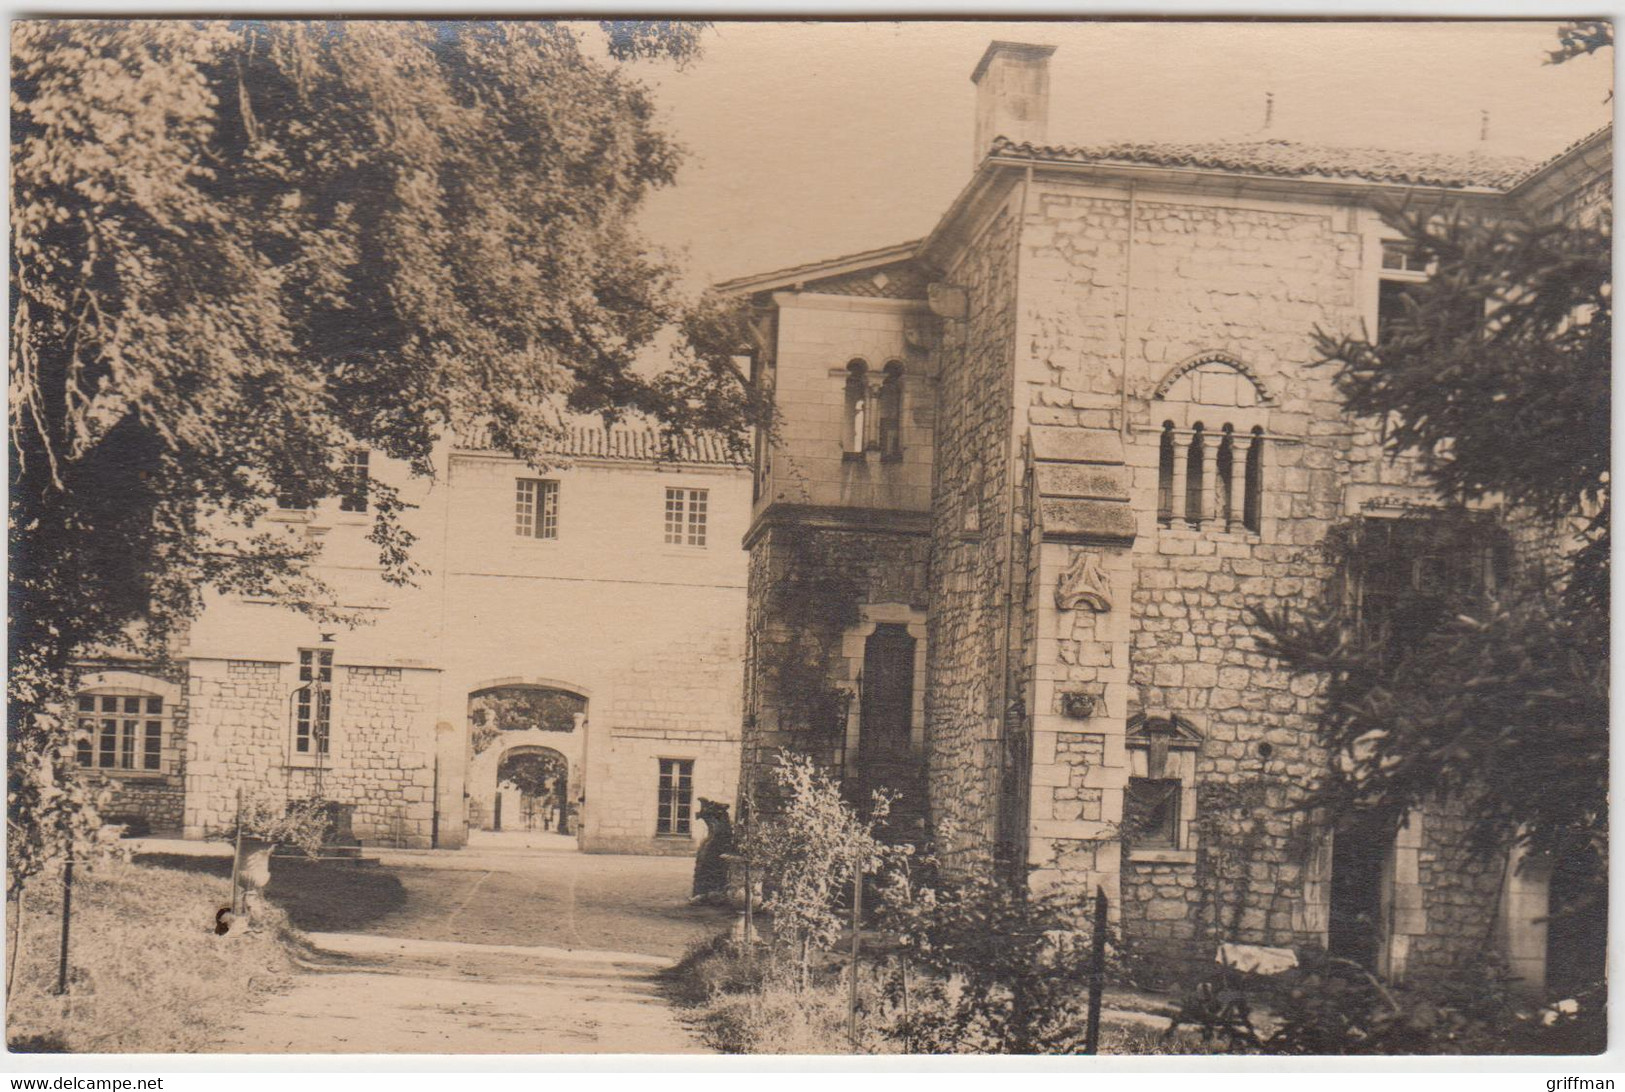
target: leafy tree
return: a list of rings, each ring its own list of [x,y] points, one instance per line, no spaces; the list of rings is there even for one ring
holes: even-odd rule
[[[672,429],[729,428],[740,451],[750,398],[731,362],[737,345],[681,340],[671,367],[656,375],[636,365],[662,328],[685,317],[671,268],[632,228],[643,197],[673,180],[682,151],[657,125],[650,95],[615,61],[694,58],[698,27],[648,22],[606,25],[611,61],[595,59],[580,32],[560,23],[224,23],[38,21],[13,24],[10,696],[8,801],[16,862],[21,838],[43,851],[46,828],[94,810],[67,785],[66,728],[52,713],[70,688],[74,656],[113,645],[159,654],[211,589],[272,595],[311,614],[332,616],[308,546],[259,523],[280,494],[314,498],[342,491],[345,452],[364,446],[429,476],[436,439],[477,422],[499,447],[539,464],[566,411],[650,415]],[[396,491],[375,483],[373,539],[388,580],[408,581],[415,571]]]
[[[1319,349],[1352,413],[1369,418],[1388,416],[1388,450],[1415,456],[1425,477],[1450,501],[1501,498],[1532,538],[1577,523],[1578,548],[1563,555],[1563,572],[1525,572],[1495,599],[1439,588],[1406,606],[1404,633],[1389,625],[1361,629],[1337,589],[1319,617],[1261,616],[1269,647],[1295,671],[1322,674],[1329,680],[1322,728],[1339,761],[1317,796],[1318,803],[1399,811],[1441,794],[1467,801],[1479,844],[1489,846],[1520,839],[1542,852],[1571,850],[1577,841],[1600,848],[1606,826],[1607,760],[1610,232],[1555,224],[1491,223],[1389,209],[1389,222],[1438,264],[1428,282],[1412,287],[1405,313],[1384,331],[1381,345],[1357,337],[1320,335]]]

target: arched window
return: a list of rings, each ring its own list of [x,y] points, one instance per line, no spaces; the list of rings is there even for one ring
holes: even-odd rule
[[[887,460],[897,460],[902,458],[903,369],[901,362],[894,360],[886,364],[879,396],[879,443],[882,459]]]
[[[861,455],[865,448],[868,428],[867,415],[867,363],[860,359],[853,359],[847,366],[847,377],[845,385],[845,402],[843,448],[848,455]]]
[[[75,742],[77,766],[116,771],[163,772],[163,757],[171,711],[161,695],[128,687],[99,687],[77,695],[78,737]]]
[[[1205,461],[1204,454],[1205,438],[1203,425],[1198,422],[1194,427],[1187,454],[1187,467],[1184,512],[1186,520],[1193,526],[1200,525],[1203,519],[1203,494]]]
[[[1158,481],[1158,520],[1165,525],[1171,523],[1174,515],[1174,467],[1176,455],[1176,444],[1173,421],[1169,420],[1164,423],[1160,439]]]
[[[1264,433],[1262,428],[1255,426],[1251,431],[1251,441],[1248,448],[1245,466],[1245,495],[1243,511],[1243,523],[1248,530],[1259,532],[1261,527]]]

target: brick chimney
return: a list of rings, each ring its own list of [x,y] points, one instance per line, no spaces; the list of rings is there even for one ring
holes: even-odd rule
[[[973,169],[985,158],[994,139],[1003,136],[1013,141],[1040,144],[1046,141],[1049,101],[1049,57],[1055,52],[1056,46],[994,40],[988,47],[971,75],[972,82],[977,85]]]

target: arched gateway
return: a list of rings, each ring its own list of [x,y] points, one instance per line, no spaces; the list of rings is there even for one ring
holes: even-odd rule
[[[560,834],[574,836],[578,833],[587,702],[585,695],[557,686],[523,683],[512,683],[475,690],[469,697],[468,823],[471,830]]]

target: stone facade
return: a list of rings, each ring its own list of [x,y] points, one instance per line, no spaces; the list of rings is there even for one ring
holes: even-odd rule
[[[753,301],[777,335],[762,368],[786,421],[782,443],[759,453],[769,483],[754,508],[748,632],[746,776],[778,747],[818,750],[818,739],[780,724],[786,703],[759,680],[784,632],[781,554],[827,526],[875,545],[925,513],[924,550],[907,564],[925,575],[924,803],[938,854],[952,870],[1004,867],[1039,887],[1106,891],[1130,949],[1156,976],[1210,963],[1219,941],[1349,950],[1392,979],[1438,974],[1498,947],[1527,981],[1539,982],[1543,880],[1467,850],[1461,817],[1434,805],[1370,831],[1334,830],[1298,804],[1329,760],[1316,735],[1320,698],[1315,679],[1291,677],[1260,649],[1251,613],[1359,593],[1337,543],[1344,532],[1437,505],[1412,461],[1384,456],[1379,423],[1350,419],[1316,356],[1314,331],[1377,330],[1385,283],[1426,275],[1395,266],[1374,200],[1402,181],[1413,200],[1493,213],[1520,202],[1535,214],[1595,222],[1608,192],[1605,133],[1539,170],[1431,160],[1408,169],[1363,152],[1323,165],[1321,149],[1056,149],[1003,140],[929,238],[912,245],[913,274],[899,274],[899,247],[723,285]],[[831,285],[860,285],[879,269],[919,294],[887,303],[933,403],[929,498],[901,485],[861,494],[843,482],[841,368],[875,344],[874,312],[838,303]],[[1525,565],[1565,549],[1566,531],[1511,518],[1513,549]],[[851,632],[826,641],[829,677],[844,677],[834,647],[856,648]],[[989,58],[1014,48],[1029,67],[1048,53],[995,42]],[[984,88],[981,113],[996,120],[1003,91]],[[861,606],[886,596],[859,584]]]
[[[163,769],[94,771],[117,785],[110,815],[140,821],[155,832],[205,838],[231,824],[239,796],[289,799],[317,793],[352,808],[354,834],[366,845],[457,848],[471,825],[490,827],[500,759],[542,747],[565,754],[577,842],[589,852],[693,853],[704,834],[703,823],[680,835],[657,830],[661,758],[692,762],[692,813],[700,795],[732,804],[739,760],[746,554],[741,547],[748,507],[749,472],[710,441],[665,454],[653,434],[580,426],[561,441],[557,466],[539,471],[485,449],[474,436],[444,447],[432,486],[375,457],[372,473],[401,489],[420,573],[413,585],[396,589],[380,581],[369,513],[344,512],[334,500],[310,510],[275,512],[266,523],[297,540],[322,542],[322,575],[356,625],[317,622],[254,597],[214,595],[176,653],[177,673],[170,681],[140,664],[84,677],[85,692],[168,694]],[[475,749],[472,699],[496,691],[562,692],[586,711],[572,731],[557,734],[529,724],[507,725]],[[295,744],[302,651],[331,655],[330,747],[320,759]],[[553,508],[546,538],[516,522],[522,481],[550,482]],[[704,503],[704,541],[690,535],[689,505]],[[671,542],[671,495],[681,490],[682,533]]]

